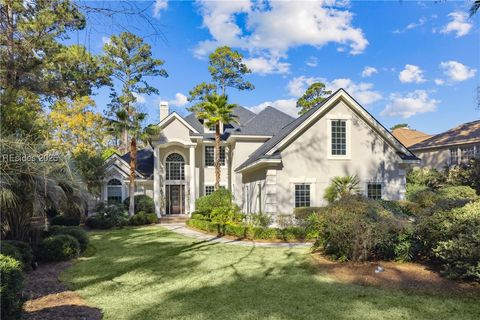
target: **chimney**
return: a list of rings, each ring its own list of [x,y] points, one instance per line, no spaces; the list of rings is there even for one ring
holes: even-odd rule
[[[169,114],[169,106],[168,101],[160,101],[159,109],[160,111],[160,122],[164,120]]]

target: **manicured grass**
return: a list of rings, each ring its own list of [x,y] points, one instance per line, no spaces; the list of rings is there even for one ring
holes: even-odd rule
[[[342,284],[316,274],[308,267],[310,258],[306,249],[244,247],[207,242],[183,237],[156,226],[92,233],[92,243],[96,248],[96,254],[91,257],[83,258],[63,275],[62,279],[68,282],[86,299],[88,304],[103,310],[105,319],[281,319],[478,319],[480,312],[478,297],[465,298],[424,295],[352,285]]]

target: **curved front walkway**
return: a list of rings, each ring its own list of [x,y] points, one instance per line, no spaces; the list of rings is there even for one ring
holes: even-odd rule
[[[189,237],[207,241],[216,242],[227,244],[238,245],[243,246],[266,247],[287,247],[291,248],[296,247],[311,247],[313,243],[312,242],[298,243],[272,242],[257,242],[249,240],[236,240],[215,236],[197,231],[187,228],[185,224],[179,224],[161,224],[158,225],[173,232]]]

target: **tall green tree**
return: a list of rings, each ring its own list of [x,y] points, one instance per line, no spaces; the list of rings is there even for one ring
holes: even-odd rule
[[[237,123],[237,118],[233,113],[233,108],[237,105],[228,103],[228,97],[225,95],[219,95],[214,93],[206,95],[204,101],[193,106],[190,110],[195,113],[196,117],[200,119],[204,119],[206,126],[215,126],[215,141],[214,152],[215,156],[214,160],[215,174],[215,190],[218,190],[220,186],[221,171],[220,154],[221,142],[220,123]]]
[[[136,95],[143,94],[158,94],[159,90],[148,83],[146,78],[155,76],[168,77],[166,70],[162,68],[164,61],[159,59],[153,58],[150,45],[144,42],[143,39],[131,33],[124,32],[119,35],[110,37],[110,42],[104,45],[104,55],[103,60],[112,77],[112,89],[111,93],[110,114],[116,117],[111,121],[112,127],[123,130],[123,142],[126,147],[129,137],[130,141],[129,145],[130,153],[130,170],[129,193],[130,201],[129,214],[134,215],[134,207],[135,177],[137,154],[137,140],[144,137],[150,133],[154,134],[153,127],[144,127],[143,123],[147,115],[138,111],[136,105]]]
[[[296,104],[297,108],[300,108],[299,113],[301,115],[305,113],[312,108],[324,100],[332,93],[330,90],[326,90],[325,84],[320,82],[316,82],[309,86],[309,87],[306,91],[303,96],[299,98]]]
[[[66,0],[39,0],[33,1],[11,0],[5,0],[0,3],[0,62],[1,94],[2,107],[1,111],[2,125],[2,133],[7,134],[23,135],[33,133],[38,136],[39,119],[44,117],[44,108],[56,99],[61,98],[90,95],[93,87],[102,85],[107,78],[102,76],[101,67],[97,58],[86,51],[84,47],[76,45],[68,46],[60,42],[68,38],[68,32],[84,29],[86,22],[84,16],[73,2]]]
[[[391,127],[390,130],[392,131],[399,128],[407,128],[410,126],[406,123],[400,123],[398,124],[397,124]]]
[[[243,55],[227,46],[223,46],[217,48],[209,57],[209,65],[208,69],[211,76],[211,82],[202,82],[189,91],[188,101],[196,103],[189,110],[195,113],[198,119],[202,119],[207,126],[215,126],[215,189],[218,189],[220,184],[220,150],[221,142],[220,123],[227,124],[236,121],[233,112],[234,104],[229,104],[226,92],[227,88],[233,88],[239,90],[253,90],[254,86],[244,78],[251,71],[243,61]]]

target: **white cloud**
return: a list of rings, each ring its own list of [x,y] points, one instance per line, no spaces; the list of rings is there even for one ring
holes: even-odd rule
[[[305,61],[305,64],[310,67],[316,67],[318,64],[318,59],[319,58],[312,56],[308,58],[309,59]]]
[[[102,43],[105,44],[110,44],[111,42],[110,37],[106,36],[102,36]]]
[[[180,93],[176,93],[175,95],[175,99],[169,101],[169,105],[170,104],[174,106],[183,106],[187,104],[188,102],[187,98],[184,94]]]
[[[437,106],[440,101],[429,97],[427,92],[424,90],[416,90],[403,96],[399,94],[394,94],[390,95],[389,102],[385,108],[381,113],[382,116],[399,117],[408,118],[416,114],[418,114],[435,111]]]
[[[435,84],[439,85],[443,85],[444,84],[444,80],[440,79],[436,78],[438,79],[434,79]]]
[[[285,62],[279,62],[280,57],[256,57],[244,59],[244,62],[253,73],[266,74],[281,74],[288,73],[289,71],[290,64]]]
[[[459,62],[450,60],[451,61],[440,62],[440,68],[444,70],[444,74],[449,77],[450,81],[459,82],[464,81],[475,76],[477,70],[469,67]]]
[[[296,106],[297,99],[281,99],[280,100],[270,101],[264,102],[258,105],[249,108],[252,112],[258,113],[264,109],[269,106],[271,106],[277,109],[294,117],[297,117],[299,109]]]
[[[166,10],[168,7],[168,1],[166,0],[156,0],[153,9],[153,15],[155,18],[159,18],[160,16],[161,11]]]
[[[472,27],[471,23],[467,22],[468,18],[468,14],[464,12],[460,12],[456,11],[458,12],[453,12],[448,15],[452,20],[439,31],[442,33],[447,34],[452,33],[456,33],[456,37],[461,37],[467,35],[470,31]]]
[[[378,73],[378,70],[375,68],[370,66],[366,66],[363,70],[361,74],[362,77],[369,77],[373,75]]]
[[[422,17],[417,21],[419,22],[414,22],[409,24],[403,29],[397,29],[392,32],[395,34],[399,34],[404,33],[410,30],[423,26],[427,21],[428,20],[424,17]]]
[[[136,103],[140,104],[144,104],[146,101],[146,100],[145,96],[134,92],[132,93],[136,100]]]
[[[284,63],[281,59],[287,59],[287,52],[290,48],[308,45],[318,48],[330,43],[334,43],[344,46],[349,46],[351,54],[358,54],[363,52],[368,45],[368,41],[360,28],[355,28],[352,24],[353,14],[345,8],[339,2],[331,1],[312,1],[298,2],[276,1],[269,2],[244,0],[240,1],[216,1],[198,0],[200,12],[203,17],[203,26],[209,30],[213,39],[200,42],[194,50],[196,57],[203,57],[220,45],[226,45],[248,51],[255,63],[261,66],[257,69],[264,73],[273,72],[279,73],[281,69],[285,71],[285,64],[280,67],[269,67],[269,65],[278,65]],[[241,15],[242,27],[236,19]]]
[[[335,79],[331,81],[325,79],[312,77],[300,76],[292,79],[287,85],[288,93],[292,96],[297,98],[303,95],[308,87],[315,82],[323,82],[328,90],[334,91],[340,88],[344,89],[356,99],[361,104],[366,106],[382,99],[381,94],[373,90],[373,83],[363,83],[365,82],[356,83],[350,79],[346,78]]]
[[[399,80],[403,83],[413,83],[411,82],[420,83],[425,82],[425,80],[423,76],[423,71],[418,66],[407,64],[406,66],[405,64],[405,69],[400,72],[399,75]]]
[[[367,106],[382,99],[382,95],[378,92],[373,90],[373,83],[363,83],[365,82],[356,83],[352,80],[347,78],[341,78],[339,79],[335,79],[330,82],[326,82],[326,86],[328,90],[334,91],[340,88],[344,89],[362,105]]]

